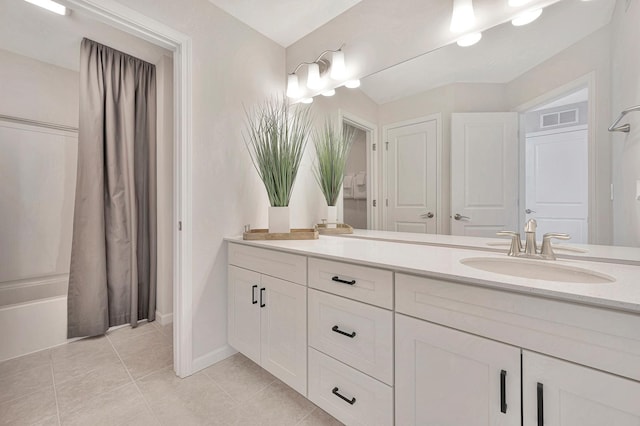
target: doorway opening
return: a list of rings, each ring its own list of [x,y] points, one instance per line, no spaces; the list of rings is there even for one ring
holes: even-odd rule
[[[524,178],[520,187],[521,192],[520,229],[528,219],[536,219],[540,234],[551,232],[565,232],[570,234],[574,243],[589,243],[589,140],[588,136],[589,106],[589,87],[583,86],[572,90],[527,110],[521,113],[521,161]]]

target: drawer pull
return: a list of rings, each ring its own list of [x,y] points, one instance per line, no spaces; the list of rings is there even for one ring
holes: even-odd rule
[[[266,305],[263,301],[264,290],[265,292],[266,288],[263,287],[263,288],[260,289],[260,307],[262,308],[266,306]]]
[[[356,332],[354,330],[352,333],[348,333],[339,329],[338,325],[334,325],[332,328],[332,331],[341,334],[350,338],[354,338],[356,336]]]
[[[339,276],[333,276],[332,278],[332,282],[333,281],[350,285],[352,285],[356,284],[356,280],[354,280],[348,281],[340,279]]]
[[[339,389],[338,387],[334,387],[332,391],[332,393],[351,405],[355,404],[356,400],[356,398],[354,397],[350,399],[347,398],[339,393]]]
[[[543,426],[544,424],[543,391],[543,384],[539,382],[537,384],[537,425],[539,426]]]
[[[503,413],[507,413],[506,392],[506,377],[507,373],[505,370],[501,370],[500,377],[500,386],[501,412]]]
[[[258,302],[256,298],[255,291],[256,290],[258,286],[257,285],[253,285],[252,288],[252,304],[257,304]]]

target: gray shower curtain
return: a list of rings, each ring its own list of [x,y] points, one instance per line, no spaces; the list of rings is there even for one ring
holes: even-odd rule
[[[80,66],[80,103],[77,182],[68,299],[68,338],[103,334],[111,326],[129,323],[135,327],[138,320],[146,318],[153,320],[155,316],[156,284],[156,86],[154,65],[148,63],[85,38],[81,43]]]

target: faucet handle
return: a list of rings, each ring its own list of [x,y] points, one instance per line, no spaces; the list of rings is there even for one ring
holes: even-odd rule
[[[569,240],[572,237],[566,233],[556,233],[550,232],[552,233],[544,233],[543,238],[540,256],[543,258],[549,260],[555,260],[556,258],[551,245],[551,239]]]
[[[520,234],[518,232],[510,231],[503,230],[496,233],[497,236],[510,236],[512,239],[510,248],[508,254],[510,256],[518,256],[522,251],[522,246]]]
[[[535,219],[529,219],[526,223],[524,228],[525,232],[531,232],[536,233],[537,223]]]

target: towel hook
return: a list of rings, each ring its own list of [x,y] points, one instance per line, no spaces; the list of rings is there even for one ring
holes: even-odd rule
[[[634,111],[640,111],[640,105],[635,105],[637,106],[630,107],[622,111],[618,117],[614,122],[607,130],[611,132],[618,131],[627,133],[630,132],[630,124],[625,124],[617,127],[618,124],[627,113]]]

